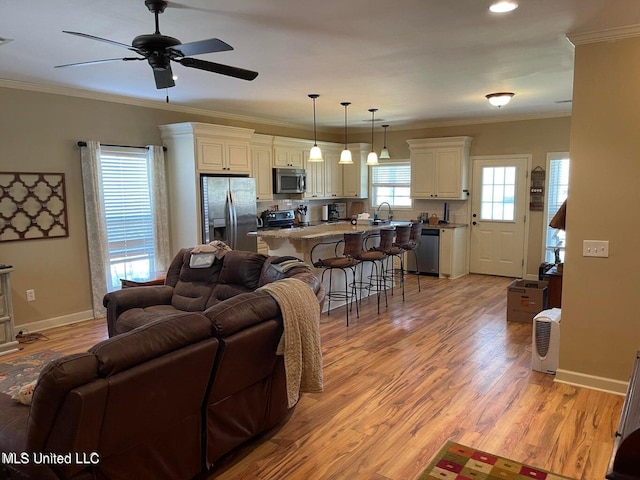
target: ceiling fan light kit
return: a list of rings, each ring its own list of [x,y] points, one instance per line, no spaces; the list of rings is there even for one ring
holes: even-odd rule
[[[323,162],[323,159],[321,149],[317,146],[316,125],[316,110],[315,103],[316,105],[316,100],[319,96],[319,94],[309,94],[308,96],[312,99],[313,103],[313,113],[314,135],[314,144],[310,151],[309,155],[308,162]]]
[[[257,72],[189,57],[189,56],[233,50],[231,46],[221,40],[214,38],[183,44],[176,38],[161,34],[159,28],[159,14],[163,12],[167,6],[168,2],[164,0],[146,0],[145,4],[155,18],[155,32],[151,34],[143,34],[135,37],[130,45],[83,33],[70,31],[62,31],[65,33],[106,43],[127,49],[141,56],[139,57],[130,57],[81,62],[55,66],[55,68],[82,66],[115,61],[147,60],[153,71],[157,89],[163,89],[175,86],[174,76],[171,67],[171,61],[177,62],[186,67],[210,72],[250,81],[257,77]]]
[[[490,103],[490,104],[499,108],[506,105],[510,102],[512,98],[515,94],[512,92],[498,92],[496,93],[492,93],[485,96]]]

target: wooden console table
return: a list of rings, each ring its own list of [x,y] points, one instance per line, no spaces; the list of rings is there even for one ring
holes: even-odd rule
[[[14,328],[14,322],[10,283],[10,274],[14,269],[10,267],[0,268],[0,326],[2,326],[2,336],[0,336],[0,355],[18,351],[18,343],[15,339]]]
[[[547,307],[552,308],[556,307],[561,309],[562,291],[562,285],[563,273],[557,271],[557,266],[553,266],[542,275],[549,281],[548,290]]]

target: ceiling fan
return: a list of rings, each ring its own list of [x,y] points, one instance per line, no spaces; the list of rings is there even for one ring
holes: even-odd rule
[[[57,68],[88,65],[116,61],[147,60],[153,69],[156,87],[162,89],[175,86],[170,62],[174,61],[186,67],[193,68],[229,76],[250,81],[257,77],[258,72],[188,57],[194,55],[233,50],[231,46],[221,40],[214,38],[182,44],[178,39],[161,34],[159,30],[159,14],[164,12],[168,2],[164,0],[145,0],[145,4],[155,17],[155,33],[138,35],[133,40],[131,45],[126,44],[83,33],[68,31],[62,32],[69,34],[103,42],[125,48],[138,54],[141,57],[132,57],[116,58],[60,65],[54,66]]]

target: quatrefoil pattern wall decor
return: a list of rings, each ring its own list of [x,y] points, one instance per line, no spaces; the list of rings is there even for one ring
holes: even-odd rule
[[[59,237],[68,237],[68,224],[67,220],[65,182],[64,174],[56,173],[0,172],[0,242],[39,239]]]

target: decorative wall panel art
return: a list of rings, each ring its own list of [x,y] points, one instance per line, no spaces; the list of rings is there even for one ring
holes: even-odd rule
[[[60,237],[68,237],[68,227],[66,207],[65,176],[61,173],[0,172],[0,242],[51,238]]]

